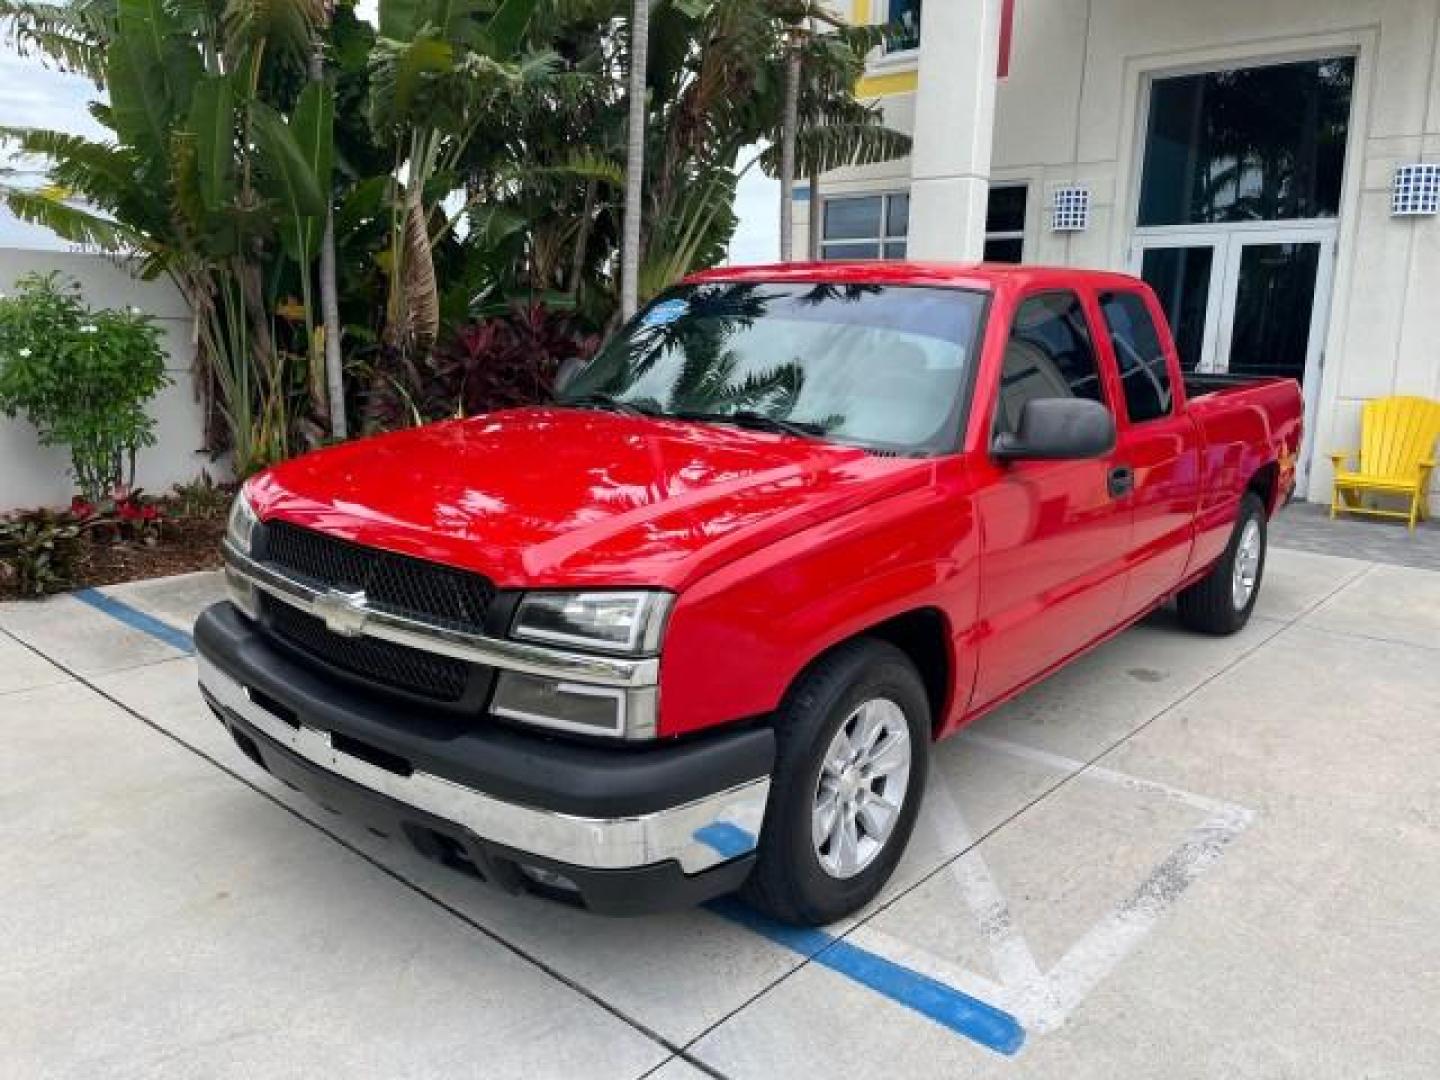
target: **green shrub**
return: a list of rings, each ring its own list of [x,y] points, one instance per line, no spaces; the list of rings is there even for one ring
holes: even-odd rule
[[[193,481],[177,483],[173,487],[169,501],[173,515],[183,519],[217,520],[226,517],[233,501],[237,484],[218,484],[207,471],[202,471],[199,477]]]
[[[42,444],[68,447],[75,483],[86,498],[94,502],[133,486],[136,451],[155,443],[154,423],[145,405],[167,384],[160,330],[149,316],[136,310],[89,309],[82,300],[78,286],[51,275],[30,274],[16,282],[17,295],[0,298],[0,411],[11,417],[21,412],[37,428]]]
[[[16,591],[23,596],[39,596],[61,591],[71,587],[80,550],[83,525],[68,513],[39,510],[0,519],[0,577],[13,577]]]

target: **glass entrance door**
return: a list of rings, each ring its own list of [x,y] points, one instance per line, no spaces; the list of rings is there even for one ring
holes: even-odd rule
[[[1139,238],[1131,269],[1154,288],[1170,320],[1183,366],[1188,370],[1294,378],[1302,384],[1306,401],[1306,431],[1312,433],[1330,291],[1335,234],[1332,222],[1317,227],[1306,225],[1226,229],[1208,233],[1154,235]],[[1302,461],[1301,482],[1305,481],[1308,463]]]
[[[1239,374],[1285,376],[1304,382],[1310,362],[1312,340],[1318,336],[1314,316],[1321,284],[1320,273],[1330,246],[1328,241],[1285,239],[1246,239],[1230,244],[1230,266],[1221,323],[1225,330],[1217,357],[1217,369]]]
[[[1312,431],[1351,119],[1356,63],[1354,55],[1338,54],[1187,72],[1158,72],[1147,79],[1132,268],[1155,288],[1170,319],[1183,365],[1194,371],[1294,377],[1305,389],[1307,431]]]
[[[1223,237],[1179,234],[1142,242],[1138,250],[1138,264],[1131,269],[1154,289],[1168,318],[1182,365],[1186,370],[1210,371],[1216,347],[1225,263]]]

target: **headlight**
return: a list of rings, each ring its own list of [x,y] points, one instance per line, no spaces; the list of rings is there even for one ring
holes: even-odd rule
[[[600,651],[630,655],[654,654],[658,651],[674,594],[656,591],[529,593],[521,600],[513,622],[512,636],[520,639],[575,646]]]
[[[229,514],[226,531],[226,538],[237,550],[250,555],[254,530],[259,524],[259,520],[242,490],[234,499]]]
[[[251,554],[254,531],[260,522],[242,491],[236,497],[232,505],[227,522],[226,539],[234,548],[247,555]],[[260,598],[257,589],[247,578],[241,576],[227,563],[224,574],[229,599],[239,610],[252,619],[258,619],[260,614]]]

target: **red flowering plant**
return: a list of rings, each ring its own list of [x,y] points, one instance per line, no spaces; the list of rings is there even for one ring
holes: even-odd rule
[[[162,517],[160,506],[148,500],[142,489],[117,485],[106,499],[97,504],[77,495],[71,500],[70,513],[72,518],[99,543],[138,543],[153,547],[159,541]]]
[[[382,372],[366,409],[373,423],[382,429],[541,403],[549,398],[554,377],[561,364],[572,357],[592,357],[600,345],[600,336],[584,333],[575,317],[540,303],[515,303],[503,313],[458,326],[448,334],[423,368],[391,376]]]

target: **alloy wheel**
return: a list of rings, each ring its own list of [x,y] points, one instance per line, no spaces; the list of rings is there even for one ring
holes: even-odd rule
[[[822,869],[833,878],[850,879],[865,870],[883,850],[900,817],[909,784],[912,751],[909,727],[901,707],[890,699],[878,698],[866,701],[853,710],[837,730],[823,758],[815,793],[812,820],[813,845]]]
[[[1232,584],[1232,602],[1236,611],[1243,611],[1249,603],[1256,589],[1261,559],[1262,543],[1260,523],[1252,516],[1244,525],[1234,557]]]

